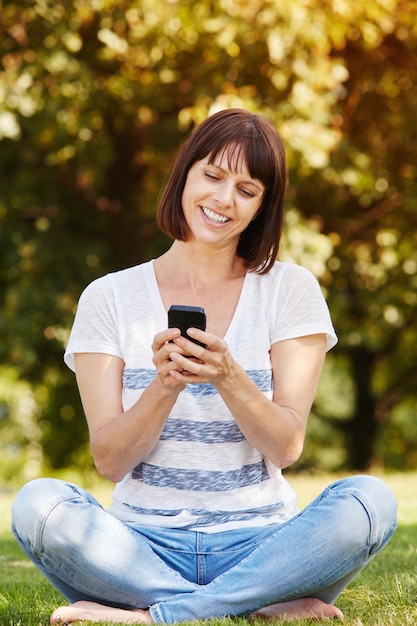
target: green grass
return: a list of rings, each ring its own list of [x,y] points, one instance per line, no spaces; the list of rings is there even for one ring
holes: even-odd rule
[[[399,527],[388,546],[343,593],[336,602],[345,615],[344,626],[414,626],[417,622],[417,473],[385,476],[397,496],[399,504]],[[14,494],[0,490],[0,626],[47,626],[53,609],[66,602],[43,577],[22,553],[10,533],[10,508]],[[307,504],[326,484],[332,481],[334,477],[324,476],[313,477],[296,475],[290,479],[299,494],[301,505]],[[223,619],[206,621],[204,626],[247,626],[247,621],[240,619]],[[100,487],[92,490],[105,505],[109,499],[109,491]],[[290,622],[294,626],[309,626],[318,623],[313,620]],[[258,626],[264,626],[264,622],[259,622]]]

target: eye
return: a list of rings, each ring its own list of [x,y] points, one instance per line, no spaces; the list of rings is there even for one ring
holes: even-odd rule
[[[255,193],[250,190],[241,187],[240,189],[239,187],[239,192],[245,197],[249,198],[253,198],[255,197]]]
[[[210,180],[217,181],[221,179],[214,173],[210,171],[205,171],[204,174],[204,176]]]

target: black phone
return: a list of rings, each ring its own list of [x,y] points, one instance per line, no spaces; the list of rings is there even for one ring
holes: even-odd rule
[[[173,305],[169,308],[168,315],[168,327],[180,328],[181,335],[201,346],[206,348],[206,345],[187,335],[188,328],[193,327],[203,330],[206,330],[206,313],[204,308],[191,306],[177,305]]]

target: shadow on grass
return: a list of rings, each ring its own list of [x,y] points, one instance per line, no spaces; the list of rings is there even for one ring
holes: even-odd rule
[[[346,615],[345,623],[369,625],[410,626],[417,624],[417,525],[399,526],[386,547],[343,592],[336,603]],[[348,621],[356,619],[361,621]]]
[[[44,626],[49,623],[49,617],[54,607],[63,602],[63,598],[53,587],[22,552],[13,537],[2,535],[0,539],[0,622],[1,626]]]

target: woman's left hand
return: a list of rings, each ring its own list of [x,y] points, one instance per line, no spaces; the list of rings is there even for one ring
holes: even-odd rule
[[[181,366],[182,370],[171,370],[170,374],[177,379],[191,384],[210,383],[214,385],[219,384],[227,378],[230,372],[233,361],[225,341],[211,334],[199,329],[191,328],[186,331],[190,336],[205,344],[206,348],[203,347],[182,336],[175,338],[173,342],[183,349],[189,356],[185,356],[176,352],[171,352],[170,357],[177,365]]]

